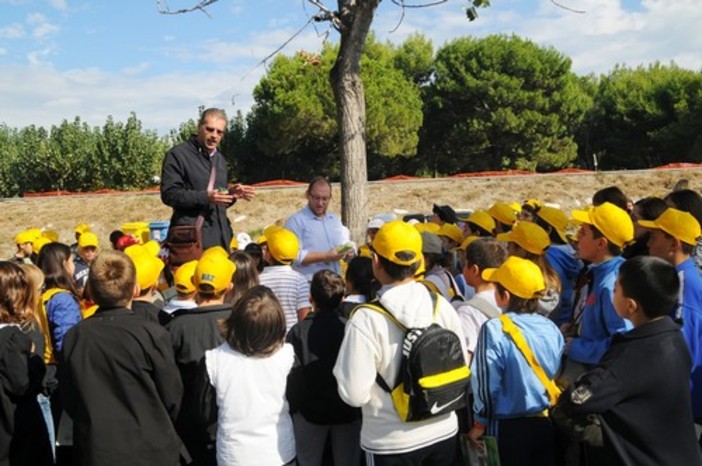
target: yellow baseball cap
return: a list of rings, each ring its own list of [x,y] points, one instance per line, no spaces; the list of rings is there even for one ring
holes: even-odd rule
[[[78,225],[77,225],[74,230],[75,233],[83,234],[84,233],[90,231],[90,227],[88,224],[82,223]]]
[[[551,243],[547,232],[541,227],[533,222],[525,221],[521,221],[516,224],[510,232],[498,234],[496,238],[499,241],[515,243],[528,252],[533,254],[542,255]]]
[[[174,274],[174,281],[177,291],[181,293],[191,293],[197,290],[193,282],[193,279],[198,261],[194,260],[183,264],[178,268]]]
[[[600,205],[592,207],[585,211],[577,210],[571,212],[572,217],[575,222],[590,224],[596,228],[612,243],[621,248],[634,239],[634,226],[630,216],[627,212],[611,203],[606,202]]]
[[[698,239],[702,234],[701,228],[699,223],[695,217],[689,213],[670,207],[663,212],[659,217],[652,221],[643,220],[639,220],[638,224],[643,227],[651,229],[659,229],[685,243],[693,246],[697,244]]]
[[[52,242],[58,242],[59,240],[59,233],[53,230],[45,230],[43,231],[42,232],[42,236],[48,239]]]
[[[233,236],[230,242],[229,246],[232,251],[238,250],[239,245],[238,240],[236,236]]]
[[[233,276],[236,270],[236,265],[225,256],[215,253],[204,254],[198,262],[195,271],[193,282],[198,291],[212,291],[208,288],[203,287],[203,285],[208,285],[212,287],[215,293],[223,292],[232,281]]]
[[[33,252],[37,254],[39,254],[44,245],[51,243],[53,241],[46,237],[42,236],[35,239],[34,240],[32,244],[33,246]]]
[[[98,238],[96,234],[92,232],[88,231],[83,233],[82,233],[78,241],[78,246],[83,248],[88,247],[93,247],[98,248]]]
[[[15,236],[15,244],[20,245],[27,243],[33,243],[36,238],[36,237],[32,232],[28,230],[24,230],[19,233]]]
[[[495,221],[491,215],[487,212],[483,210],[479,210],[472,213],[466,221],[468,223],[472,223],[485,230],[493,236],[496,226]]]
[[[487,213],[493,217],[496,220],[504,224],[509,225],[514,224],[517,219],[517,213],[520,209],[517,210],[512,206],[508,204],[500,202],[496,202],[495,204],[488,209]]]
[[[510,256],[499,268],[489,268],[484,270],[481,275],[484,280],[499,283],[512,294],[524,299],[530,299],[537,298],[546,288],[542,271],[536,264],[529,260],[514,256]]]
[[[381,227],[373,240],[371,244],[372,249],[379,255],[388,260],[398,265],[407,266],[413,265],[422,259],[422,237],[415,227],[400,220],[396,220],[386,223]]]
[[[463,232],[460,227],[454,224],[449,223],[445,223],[439,227],[438,236],[443,236],[448,238],[459,244],[463,241]]]
[[[164,267],[163,261],[145,251],[134,251],[133,249],[131,254],[126,251],[130,249],[143,246],[131,246],[124,251],[131,258],[134,263],[136,271],[136,279],[138,284],[142,291],[150,288],[158,282],[160,274]]]
[[[143,246],[148,253],[153,256],[157,256],[160,252],[161,248],[160,244],[155,240],[150,240],[143,244]]]
[[[296,235],[291,231],[281,227],[279,227],[271,232],[266,234],[267,240],[268,250],[273,258],[278,262],[284,264],[290,264],[297,257],[300,247],[299,241]]]
[[[540,201],[536,199],[528,199],[521,205],[523,206],[527,206],[533,210],[539,209],[539,208],[543,207],[543,203]]]
[[[565,213],[559,209],[548,206],[542,206],[535,212],[535,216],[540,218],[555,229],[561,239],[566,243],[568,242],[568,238],[566,235],[566,231],[569,221]]]

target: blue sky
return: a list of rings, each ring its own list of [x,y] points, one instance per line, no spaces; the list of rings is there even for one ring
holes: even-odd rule
[[[237,109],[246,112],[252,103],[251,91],[265,71],[265,67],[253,67],[303,26],[315,9],[304,0],[221,0],[208,8],[209,16],[197,11],[184,15],[159,15],[157,0],[0,0],[0,122],[15,128],[34,124],[48,127],[78,116],[91,125],[102,125],[109,114],[122,122],[133,110],[146,128],[158,130],[161,135],[197,114],[198,105],[223,107],[232,115]],[[552,46],[572,59],[575,73],[606,73],[619,63],[635,66],[659,61],[697,70],[702,69],[702,10],[699,0],[558,0],[561,4],[586,12],[580,15],[557,7],[550,0],[492,0],[492,7],[480,11],[480,18],[471,24],[463,13],[468,0],[450,0],[432,8],[408,10],[394,33],[402,12],[388,0],[382,2],[372,28],[380,39],[401,43],[410,33],[420,32],[433,40],[435,48],[458,36],[514,33],[546,46]],[[317,51],[325,38],[337,40],[335,33],[322,24],[307,27],[282,53],[291,54],[298,50]],[[195,0],[171,0],[165,3],[173,10],[195,4]]]

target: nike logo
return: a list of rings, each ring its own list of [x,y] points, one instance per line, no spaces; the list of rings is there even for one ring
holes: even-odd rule
[[[447,403],[440,405],[436,404],[439,402],[435,402],[433,406],[430,409],[431,414],[434,415],[442,411],[451,405],[460,400],[463,396],[462,394]]]

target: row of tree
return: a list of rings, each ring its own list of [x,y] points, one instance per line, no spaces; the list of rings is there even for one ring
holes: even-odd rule
[[[517,168],[545,171],[574,166],[592,168],[595,159],[603,169],[642,168],[673,162],[702,162],[702,72],[657,63],[632,69],[619,65],[607,75],[578,77],[571,69],[571,60],[553,48],[544,48],[517,36],[466,37],[449,42],[435,51],[431,42],[421,35],[410,36],[403,44],[379,43],[371,34],[360,62],[366,100],[366,144],[370,179],[400,174],[436,175],[472,171]],[[305,52],[277,56],[255,89],[254,104],[248,114],[235,115],[222,145],[235,177],[248,182],[279,178],[306,179],[319,172],[338,179],[340,170],[335,103],[328,77],[338,51],[336,45],[326,44],[318,55]],[[163,137],[145,129],[133,113],[124,124],[109,118],[103,127],[90,127],[78,118],[47,130],[33,126],[17,129],[0,126],[0,196],[13,196],[25,192],[54,190],[137,189],[152,185],[167,147],[186,138],[197,127],[192,119]]]

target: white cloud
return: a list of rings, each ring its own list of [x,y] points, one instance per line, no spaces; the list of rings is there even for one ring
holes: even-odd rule
[[[130,76],[133,76],[141,74],[150,68],[151,64],[147,62],[143,62],[136,65],[123,68],[121,71],[122,74]]]
[[[49,4],[55,9],[61,11],[66,11],[67,9],[67,1],[65,0],[48,0]]]
[[[0,28],[0,39],[16,39],[21,38],[25,36],[25,31],[22,25],[16,23]]]
[[[39,66],[49,64],[47,58],[53,54],[53,48],[47,47],[42,49],[30,51],[27,55],[27,59],[28,63],[32,66]]]
[[[3,48],[0,47],[0,56],[3,56],[7,54],[8,53],[7,49]]]
[[[59,27],[51,22],[41,13],[30,13],[27,17],[26,22],[32,29],[32,36],[36,39],[43,39],[55,34],[59,31]]]

